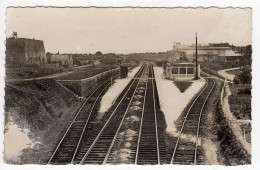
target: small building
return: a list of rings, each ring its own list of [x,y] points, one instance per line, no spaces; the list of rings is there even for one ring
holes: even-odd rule
[[[56,64],[58,66],[72,66],[73,64],[73,59],[72,55],[68,54],[52,54],[50,58],[50,63],[52,64]]]
[[[128,75],[128,67],[126,66],[120,65],[120,78],[126,78]]]
[[[119,59],[119,57],[117,55],[110,53],[108,54],[103,55],[103,63],[106,64],[110,65],[117,64]]]
[[[34,65],[38,65],[40,66],[46,63],[47,63],[47,61],[45,51],[44,44],[42,40],[29,39],[25,38],[17,38],[13,37],[11,38],[7,38],[6,43],[6,62],[7,66],[15,67],[17,66]]]
[[[187,62],[185,63],[172,63],[174,64],[167,63],[165,68],[167,69],[163,72],[165,72],[166,78],[174,80],[191,80],[195,78],[196,68],[195,63],[191,63]],[[200,77],[200,66],[198,63],[198,77]]]

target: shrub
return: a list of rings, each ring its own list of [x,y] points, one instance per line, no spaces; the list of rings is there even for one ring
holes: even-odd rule
[[[242,94],[246,94],[251,95],[251,87],[247,86],[245,87],[244,87],[238,90],[240,91],[237,93]]]
[[[251,74],[251,68],[249,66],[245,66],[242,68],[242,72],[235,77],[234,82],[236,84],[240,83],[243,84],[251,84],[252,75]]]
[[[240,80],[237,75],[236,77],[235,75],[234,81],[233,79],[234,84],[240,84]]]

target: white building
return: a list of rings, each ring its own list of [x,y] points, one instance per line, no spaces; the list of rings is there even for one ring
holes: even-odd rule
[[[232,50],[228,43],[210,43],[212,44],[204,45],[199,45],[197,46],[198,54],[198,61],[205,61],[220,60],[224,61],[227,56],[238,56],[241,54],[236,53],[233,51]],[[168,60],[175,62],[173,61],[186,61],[184,60],[190,61],[194,61],[195,55],[195,51],[196,47],[195,44],[189,45],[182,45],[181,43],[177,42],[176,41],[173,45],[172,54],[170,57],[172,57]]]
[[[183,63],[185,62],[178,63],[176,62],[172,64],[168,63],[167,64],[165,72],[166,78],[174,80],[191,80],[195,78],[196,68],[195,63],[187,62]],[[198,63],[198,77],[200,77],[200,66]]]

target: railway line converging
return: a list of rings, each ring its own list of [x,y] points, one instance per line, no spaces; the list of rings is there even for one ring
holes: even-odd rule
[[[200,149],[198,149],[199,142],[199,135],[201,119],[203,110],[210,94],[215,86],[215,82],[214,79],[210,78],[206,78],[207,83],[206,84],[206,85],[198,95],[192,103],[187,112],[185,116],[179,132],[179,135],[177,139],[173,153],[171,159],[171,164],[192,164],[196,165],[197,164],[201,164],[205,161]],[[184,141],[186,140],[182,138],[182,135],[184,135],[187,134],[191,135],[195,137],[195,142],[190,142]]]
[[[79,146],[80,142],[81,142],[83,137],[86,137],[86,131],[92,129],[96,124],[93,120],[95,115],[92,113],[97,111],[98,107],[98,101],[100,101],[100,97],[110,85],[110,81],[106,81],[97,87],[89,96],[85,101],[70,124],[62,138],[59,142],[56,148],[48,162],[48,164],[57,164],[64,163],[62,164],[72,163]]]
[[[215,84],[214,80],[210,78],[206,78],[207,82],[205,86],[192,103],[183,121],[178,138],[176,138],[174,150],[170,157],[166,155],[164,137],[159,131],[158,114],[160,107],[156,83],[153,68],[153,64],[149,63],[144,63],[139,70],[126,87],[117,98],[102,120],[97,119],[98,110],[101,97],[109,87],[110,81],[102,83],[86,100],[76,115],[58,144],[47,164],[118,164],[122,163],[127,164],[136,164],[140,165],[147,164],[162,164],[166,163],[177,164],[198,164],[203,163],[203,157],[200,156],[199,141],[199,133],[201,117],[205,104]],[[181,138],[184,133],[190,134],[195,136],[196,142],[187,144],[187,142]]]

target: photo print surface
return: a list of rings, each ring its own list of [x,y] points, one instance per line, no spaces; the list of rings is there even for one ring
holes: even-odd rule
[[[8,164],[35,164],[52,165],[77,164],[84,165],[88,164],[109,165],[121,164],[142,165],[161,165],[165,164],[184,165],[221,165],[230,166],[251,164],[251,121],[252,37],[252,8],[105,8],[72,8],[38,7],[30,8],[8,7],[6,15],[5,111],[4,144],[4,161]]]

